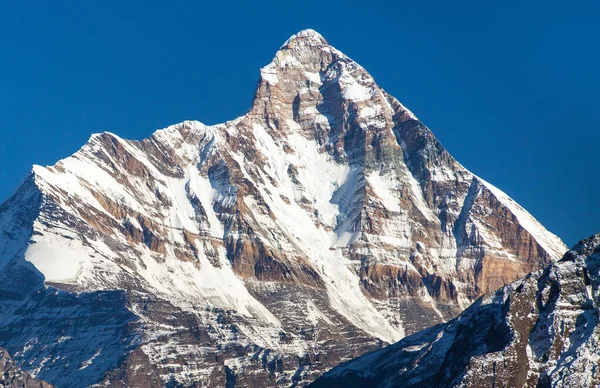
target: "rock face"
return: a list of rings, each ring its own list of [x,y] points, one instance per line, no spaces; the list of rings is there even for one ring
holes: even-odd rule
[[[189,121],[160,130],[143,141],[128,141],[110,133],[93,135],[80,151],[50,167],[36,166],[21,187],[0,209],[0,344],[8,349],[17,362],[57,386],[100,384],[111,386],[263,386],[305,384],[331,366],[432,325],[451,319],[479,297],[559,258],[567,247],[510,198],[457,163],[419,120],[394,98],[382,90],[362,67],[331,46],[317,33],[309,29],[292,36],[262,70],[250,112],[234,121],[212,126]]]
[[[558,262],[480,299],[457,318],[405,338],[396,344],[363,356],[335,368],[313,383],[311,387],[397,386],[408,387],[595,387],[600,386],[600,371],[597,366],[600,359],[600,233],[579,243]]]
[[[19,369],[8,353],[5,349],[0,348],[0,387],[29,388],[52,388],[52,385],[40,380],[34,379],[30,374]]]

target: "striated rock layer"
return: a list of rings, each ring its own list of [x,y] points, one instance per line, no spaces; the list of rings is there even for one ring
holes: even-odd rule
[[[410,336],[391,346],[366,355],[335,368],[313,383],[310,387],[357,387],[361,386],[446,387],[600,387],[600,371],[597,366],[600,359],[600,233],[579,243],[558,262],[480,299],[455,319]]]
[[[106,386],[215,385],[259,386],[304,384],[342,361],[456,316],[478,297],[552,262],[566,251],[565,245],[505,194],[459,165],[419,120],[399,102],[380,88],[365,70],[310,29],[292,36],[262,71],[251,108],[246,115],[224,124],[209,126],[189,121],[164,129],[141,141],[125,140],[111,133],[93,135],[80,151],[50,167],[35,166],[23,185],[0,209],[0,341],[23,366],[56,386],[83,386],[101,382]]]

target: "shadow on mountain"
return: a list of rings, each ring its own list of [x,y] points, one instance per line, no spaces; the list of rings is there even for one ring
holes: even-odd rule
[[[8,243],[3,246],[0,258],[0,346],[6,349],[19,367],[58,387],[69,386],[85,386],[98,382],[107,371],[116,367],[135,342],[132,325],[136,316],[127,309],[127,296],[124,290],[90,292],[70,292],[46,285],[44,277],[32,264],[25,260],[25,250],[31,242],[33,222],[45,201],[35,188],[34,178],[29,176],[23,186],[0,209],[0,222],[8,217],[19,221],[2,227]],[[27,205],[14,207],[11,200]],[[5,214],[12,209],[19,214]]]
[[[136,317],[127,307],[126,291],[69,292],[50,287],[45,287],[42,278],[25,265],[15,264],[2,273],[0,279],[4,285],[15,282],[6,280],[9,276],[30,287],[27,291],[23,286],[18,292],[8,292],[5,288],[0,295],[0,346],[5,347],[21,368],[58,387],[67,386],[86,386],[98,382],[106,372],[117,367],[135,343],[131,325]]]

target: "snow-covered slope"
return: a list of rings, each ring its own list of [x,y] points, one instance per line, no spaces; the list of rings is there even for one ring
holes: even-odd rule
[[[395,344],[345,363],[335,368],[313,383],[310,387],[357,387],[362,386],[385,387],[484,387],[600,387],[598,364],[600,357],[600,327],[599,323],[600,293],[600,233],[579,243],[559,261],[479,300],[455,319],[410,336]]]
[[[318,33],[306,29],[286,41],[270,64],[263,67],[250,111],[238,119],[211,127],[191,120],[158,131],[143,141],[125,140],[112,133],[95,134],[77,153],[49,167],[35,166],[20,190],[0,208],[0,276],[7,280],[0,288],[12,298],[5,308],[7,334],[0,336],[0,343],[43,378],[56,385],[103,383],[164,384],[168,382],[247,385],[300,384],[311,380],[331,365],[455,316],[480,296],[560,257],[567,247],[511,199],[458,164],[414,115],[377,85],[365,69],[331,46]],[[44,325],[19,307],[36,294],[43,312],[54,289],[62,290],[56,298],[103,332],[115,332],[108,350],[69,347],[86,337],[73,329],[38,331]],[[106,329],[94,319],[94,309],[72,302],[74,297],[92,301],[114,292],[122,297],[109,300],[124,320]],[[58,375],[53,363],[68,352],[83,363]],[[28,340],[35,340],[47,355],[41,358],[29,352]],[[25,324],[18,336],[12,328]]]

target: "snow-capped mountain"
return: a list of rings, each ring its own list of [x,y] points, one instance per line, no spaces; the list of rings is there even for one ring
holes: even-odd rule
[[[143,141],[130,141],[110,133],[95,134],[78,152],[50,167],[36,166],[17,192],[0,208],[0,342],[23,368],[56,386],[117,385],[288,385],[309,382],[333,365],[455,316],[479,297],[561,257],[567,247],[513,200],[457,163],[415,115],[377,85],[365,69],[333,47],[317,32],[305,29],[285,42],[269,65],[263,67],[250,111],[238,119],[211,127],[190,120],[158,131]]]
[[[396,386],[409,387],[600,387],[600,371],[597,364],[600,359],[600,234],[580,242],[559,261],[479,300],[455,319],[410,336],[391,346],[365,355],[331,370],[311,385],[315,387]]]

